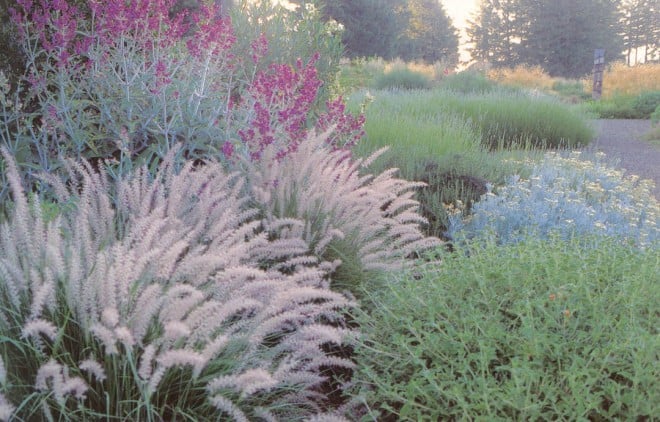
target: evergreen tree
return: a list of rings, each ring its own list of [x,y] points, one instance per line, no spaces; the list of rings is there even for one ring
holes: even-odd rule
[[[291,0],[289,1],[303,8],[308,3],[320,8],[324,20],[335,20],[343,26],[344,30],[342,37],[346,55],[350,57],[366,57],[377,56],[385,58],[391,58],[395,55],[394,48],[396,39],[403,29],[403,22],[399,15],[405,4],[406,0]]]
[[[458,62],[458,37],[457,32],[446,12],[438,0],[409,0],[405,12],[407,23],[406,27],[399,39],[397,51],[397,56],[405,60],[421,60],[428,63],[442,60],[453,66]]]
[[[660,35],[660,7],[656,0],[628,0],[624,2],[622,9],[622,32],[628,65],[633,65],[639,62],[647,62],[659,59],[658,54]]]
[[[352,57],[379,56],[387,59],[398,57],[407,60],[422,60],[428,62],[445,60],[452,64],[458,63],[458,38],[457,33],[439,0],[288,0],[300,6],[310,2],[321,8],[325,20],[333,19],[344,26],[344,32],[342,38],[347,56]]]
[[[513,0],[482,0],[476,16],[473,20],[468,22],[467,34],[473,42],[470,51],[473,58],[491,63],[494,67],[513,67],[517,61],[516,52],[517,43],[515,23],[515,5]]]
[[[522,63],[541,66],[545,71],[554,76],[580,77],[591,72],[593,67],[593,53],[595,49],[601,48],[606,50],[606,61],[620,60],[623,49],[623,42],[619,32],[619,0],[557,0],[550,2],[539,0],[520,0],[522,15],[529,26],[521,34],[519,57]]]
[[[475,46],[473,50],[478,57],[487,58],[494,66],[511,66],[517,64],[538,65],[553,76],[579,77],[591,72],[593,65],[593,51],[598,48],[605,48],[608,62],[622,58],[623,40],[620,34],[620,15],[619,8],[620,0],[500,0],[482,0],[480,13],[472,24],[469,33]],[[496,12],[488,12],[488,7],[493,7]]]

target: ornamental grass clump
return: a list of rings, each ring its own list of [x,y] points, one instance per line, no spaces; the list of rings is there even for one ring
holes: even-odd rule
[[[500,84],[522,88],[535,89],[545,91],[549,91],[553,86],[555,79],[549,75],[539,66],[518,65],[514,68],[502,68],[492,69],[487,73],[488,78]]]
[[[459,212],[450,217],[449,235],[455,240],[493,238],[502,243],[516,242],[530,235],[546,238],[555,234],[566,239],[588,235],[592,238],[611,237],[643,247],[657,247],[660,240],[660,206],[653,194],[653,180],[642,180],[636,175],[626,176],[623,171],[609,166],[600,155],[592,159],[582,159],[580,151],[569,154],[548,153],[542,162],[533,167],[530,178],[513,176],[506,185],[486,194],[473,206],[470,215]]]
[[[51,175],[42,176],[42,182],[51,184],[62,212],[51,221],[45,222],[38,198],[28,201],[14,160],[3,150],[13,198],[12,212],[0,228],[0,420],[86,420],[110,418],[137,420],[298,420],[332,410],[320,392],[328,385],[328,370],[354,367],[350,361],[324,352],[342,344],[350,330],[342,321],[345,310],[354,305],[347,297],[327,289],[330,266],[307,254],[308,246],[300,237],[276,238],[264,228],[250,200],[243,195],[243,178],[224,172],[218,163],[208,161],[195,167],[189,162],[177,172],[172,151],[154,176],[143,167],[130,176],[111,182],[104,170],[96,173],[87,162],[67,162],[69,182]],[[270,224],[298,226],[304,223],[291,219]],[[339,389],[341,379],[329,384]]]
[[[414,90],[429,89],[432,85],[432,81],[429,77],[422,73],[405,68],[398,68],[388,71],[376,78],[374,85],[377,89],[388,90]]]
[[[292,153],[282,160],[266,159],[264,163],[252,166],[248,171],[252,195],[264,210],[267,223],[282,237],[302,238],[309,246],[312,253],[322,261],[335,262],[340,274],[335,273],[332,278],[333,286],[356,287],[369,271],[400,269],[413,262],[409,258],[439,244],[439,239],[425,236],[421,228],[427,221],[417,213],[419,204],[414,198],[416,190],[425,184],[395,178],[396,168],[373,174],[368,173],[369,166],[384,150],[378,151],[368,158],[354,158],[350,150],[343,148],[332,148],[328,143],[331,130],[319,136],[310,136]],[[303,222],[299,225],[287,225],[281,228],[279,222],[289,219]],[[276,154],[275,149],[268,149],[270,155]],[[353,270],[346,274],[347,267]]]

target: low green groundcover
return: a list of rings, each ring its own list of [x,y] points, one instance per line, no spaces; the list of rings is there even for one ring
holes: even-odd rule
[[[660,301],[660,256],[656,247],[643,250],[600,239],[597,248],[585,247],[585,242],[529,239],[514,245],[498,246],[493,243],[442,254],[391,284],[371,290],[370,309],[356,316],[363,332],[356,347],[358,373],[356,395],[365,405],[368,420],[456,420],[466,418],[480,420],[649,420],[660,413],[660,395],[658,361],[660,347],[658,305]]]

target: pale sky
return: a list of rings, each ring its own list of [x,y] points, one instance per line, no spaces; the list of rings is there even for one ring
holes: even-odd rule
[[[455,26],[459,29],[463,28],[466,22],[476,11],[478,7],[478,0],[440,0],[448,14],[452,19]]]
[[[461,39],[459,48],[461,56],[461,60],[465,60],[469,59],[469,55],[465,49],[465,44],[467,41],[467,35],[465,32],[466,23],[468,19],[471,19],[478,9],[479,0],[440,0],[452,21],[455,27],[459,30]]]

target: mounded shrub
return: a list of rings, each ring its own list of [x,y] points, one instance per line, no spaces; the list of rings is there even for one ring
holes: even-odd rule
[[[591,238],[612,237],[644,247],[657,245],[660,240],[660,206],[652,191],[653,182],[649,180],[640,180],[638,176],[625,176],[623,171],[611,167],[598,156],[591,160],[582,159],[579,151],[567,155],[548,153],[543,161],[533,167],[529,178],[513,176],[507,184],[485,195],[472,208],[471,213],[455,213],[450,219],[449,236],[457,240],[493,238],[502,243],[518,242],[530,235],[545,238],[556,235],[566,239],[587,236]]]
[[[395,68],[378,76],[374,82],[374,86],[378,89],[402,89],[406,90],[425,89],[429,89],[433,83],[429,77],[422,73],[411,70],[407,68]]]
[[[552,91],[558,93],[562,98],[577,102],[587,100],[592,98],[591,94],[586,92],[585,91],[583,82],[578,80],[572,80],[556,79],[552,85]]]
[[[480,72],[470,71],[462,71],[443,78],[441,87],[448,90],[461,93],[483,93],[492,91],[496,87],[495,83],[490,80]]]
[[[600,118],[609,119],[649,119],[657,106],[660,105],[660,91],[653,91],[640,94],[636,96],[630,95],[614,95],[598,101],[589,102],[589,109],[596,113]]]
[[[654,125],[657,125],[659,122],[660,124],[660,104],[658,104],[651,116],[651,119]]]
[[[536,148],[575,148],[586,145],[594,138],[594,131],[589,125],[585,116],[555,99],[539,93],[511,92],[494,92],[482,96],[470,96],[463,100],[453,100],[458,105],[454,112],[463,113],[474,121],[481,131],[483,145],[490,149],[532,146]]]
[[[464,94],[443,89],[391,92],[384,91],[372,93],[373,99],[365,110],[367,138],[374,138],[372,142],[381,142],[386,137],[390,144],[401,142],[428,143],[434,130],[442,137],[450,126],[464,126],[463,133],[473,132],[467,136],[462,133],[455,145],[442,141],[440,145],[463,149],[467,138],[472,138],[476,134],[480,135],[482,145],[489,149],[526,147],[531,146],[540,148],[577,147],[587,145],[595,136],[587,115],[549,95],[517,91],[507,88],[484,93]],[[414,139],[406,141],[417,136],[417,130],[424,130],[421,142]],[[392,128],[395,135],[386,132],[381,128]],[[447,123],[457,119],[456,125]],[[396,128],[400,123],[404,129]]]
[[[660,106],[660,91],[649,92],[643,93],[636,97],[633,103],[633,109],[639,114],[639,118],[646,119],[651,118],[651,115],[655,112],[656,108]]]

